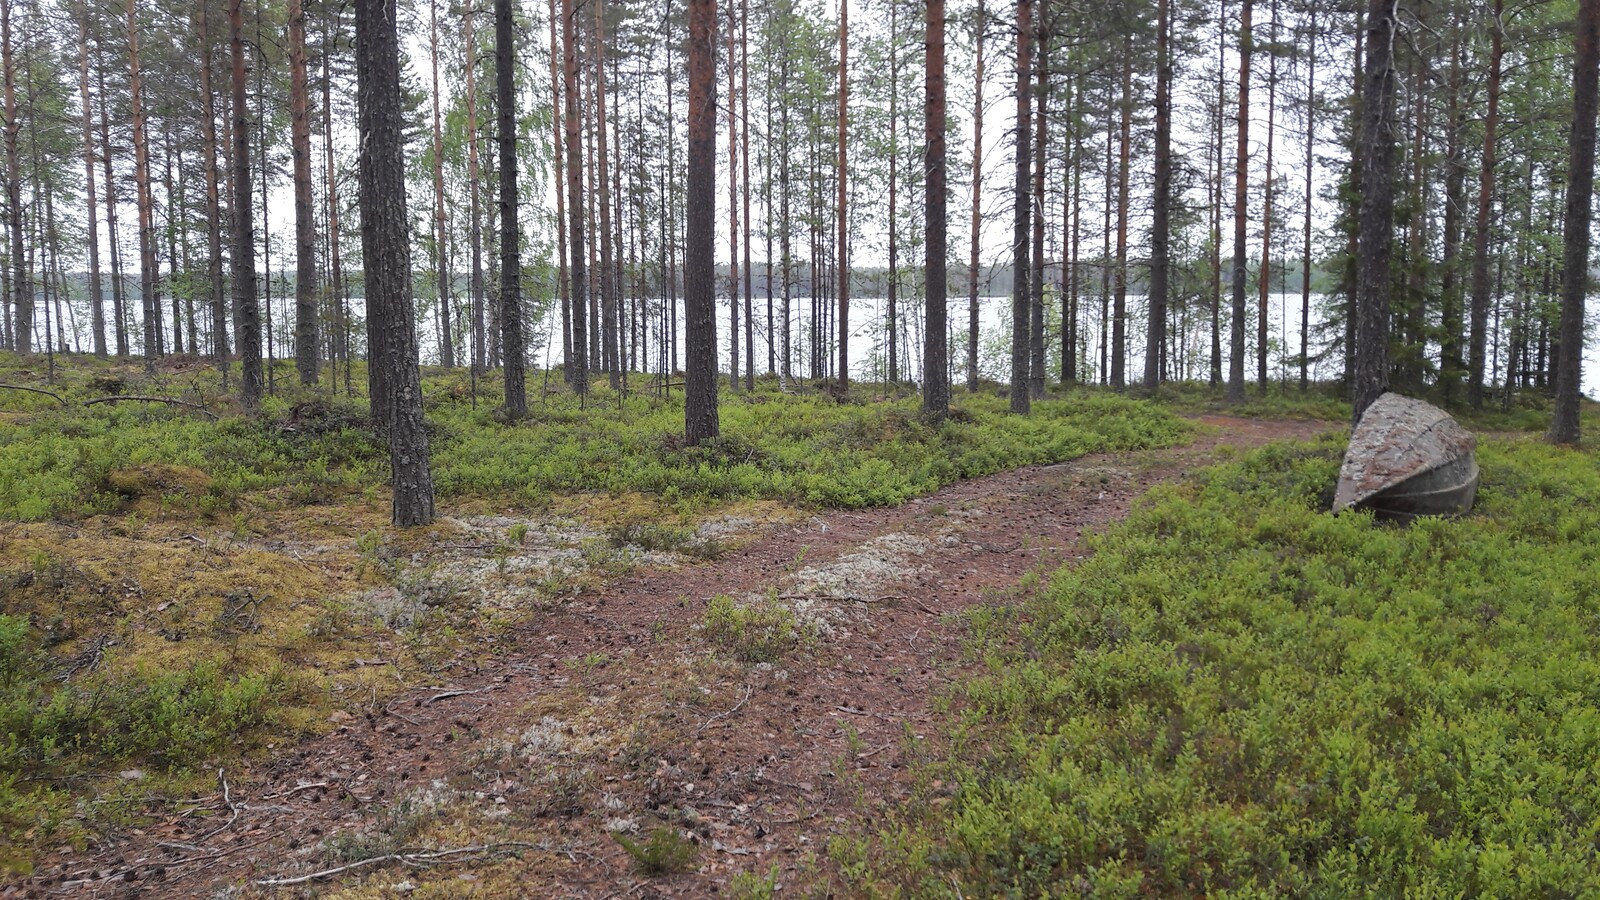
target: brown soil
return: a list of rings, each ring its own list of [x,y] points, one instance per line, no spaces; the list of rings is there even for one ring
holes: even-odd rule
[[[795,886],[844,887],[826,856],[830,836],[858,834],[909,790],[916,759],[938,747],[936,704],[956,675],[974,663],[962,655],[966,621],[952,614],[978,604],[1013,602],[1026,575],[1081,555],[1080,536],[1123,517],[1136,496],[1215,459],[1217,450],[1313,436],[1327,424],[1206,417],[1200,439],[1169,451],[1096,456],[963,482],[895,509],[819,513],[788,524],[760,526],[740,549],[703,564],[640,568],[499,635],[489,661],[383,703],[352,705],[332,731],[226,775],[227,792],[170,810],[87,851],[41,859],[33,878],[0,889],[8,896],[197,897],[228,895],[687,897],[723,893],[736,873],[778,871],[778,881]],[[646,876],[611,831],[644,845],[661,826],[691,840],[696,852],[686,872]],[[709,600],[719,594],[778,613],[718,632],[703,627]],[[255,880],[300,876],[378,855],[458,849],[469,852],[366,865],[290,888],[256,885]]]

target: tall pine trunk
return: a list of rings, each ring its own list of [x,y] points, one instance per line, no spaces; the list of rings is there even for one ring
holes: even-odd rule
[[[743,215],[744,324],[745,330],[745,378],[747,390],[754,390],[754,327],[752,285],[749,137],[749,98],[748,33],[749,1],[741,0],[740,70],[741,74],[740,91],[741,152],[742,170],[741,176]]]
[[[1014,204],[1012,246],[1013,271],[1010,412],[1028,414],[1031,406],[1028,385],[1029,368],[1030,274],[1031,175],[1032,109],[1031,86],[1033,78],[1031,46],[1033,37],[1032,0],[1018,0],[1017,13],[1015,172],[1013,191]]]
[[[213,58],[206,3],[197,4],[197,19],[200,49],[201,137],[206,193],[207,287],[211,318],[211,351],[226,386],[229,373],[229,341],[227,331],[227,305],[222,265],[222,227],[220,207],[219,164],[212,62]]]
[[[1439,382],[1443,398],[1447,405],[1454,402],[1460,389],[1464,363],[1461,352],[1463,326],[1460,266],[1461,221],[1465,200],[1465,181],[1466,169],[1463,157],[1462,137],[1466,127],[1466,111],[1461,101],[1463,52],[1460,21],[1451,18],[1453,41],[1449,83],[1447,147],[1444,162],[1446,173],[1445,209],[1440,291],[1442,328]]]
[[[369,337],[369,365],[383,369],[383,393],[372,400],[386,410],[381,418],[387,424],[392,475],[392,521],[395,526],[430,525],[435,514],[427,435],[425,431],[412,300],[403,134],[405,118],[402,100],[395,0],[356,0],[356,54],[360,141],[359,198]]]
[[[480,176],[477,106],[477,46],[474,28],[476,17],[475,0],[470,0],[463,17],[463,32],[466,58],[465,63],[469,208],[471,272],[470,278],[472,335],[471,362],[474,377],[487,369],[486,301],[482,254],[482,213],[479,188]]]
[[[728,5],[728,26],[726,43],[728,87],[726,103],[729,144],[728,170],[729,176],[729,243],[728,296],[730,319],[730,388],[736,392],[739,388],[740,354],[739,263],[738,148],[737,115],[738,93],[736,87],[737,67],[735,53],[734,9],[731,0]]]
[[[685,250],[686,369],[685,386],[685,436],[688,443],[697,444],[719,436],[717,399],[714,246],[716,106],[715,87],[716,8],[714,0],[689,0],[688,78],[689,82],[686,243]]]
[[[972,171],[972,199],[968,286],[967,385],[969,391],[974,392],[978,390],[979,369],[980,315],[978,291],[979,280],[982,194],[984,43],[986,22],[984,1],[978,0],[976,20],[976,49],[974,119],[974,137]]]
[[[888,203],[887,214],[888,268],[886,290],[886,311],[887,381],[892,386],[898,382],[898,367],[896,326],[898,297],[898,239],[896,218],[898,167],[897,162],[899,62],[897,40],[897,5],[890,4],[890,71],[889,98]]]
[[[592,0],[595,12],[595,31],[593,45],[594,89],[596,116],[597,155],[595,161],[598,196],[598,237],[600,256],[600,291],[602,340],[601,361],[613,390],[620,389],[621,366],[618,341],[619,333],[618,288],[613,262],[613,236],[611,210],[610,165],[608,149],[605,67],[606,44],[603,0]]]
[[[1356,354],[1352,392],[1353,422],[1359,422],[1366,409],[1387,389],[1389,377],[1391,258],[1393,235],[1393,199],[1392,188],[1395,142],[1395,77],[1392,52],[1397,0],[1371,0],[1368,10],[1362,106],[1361,110],[1362,128],[1363,187],[1360,204],[1357,264],[1356,329]]]
[[[520,418],[526,415],[525,355],[522,330],[519,208],[516,149],[516,104],[514,60],[513,0],[495,0],[496,109],[498,120],[500,243],[500,319],[505,385],[505,405],[509,417]]]
[[[572,355],[567,361],[568,374],[574,389],[581,397],[587,394],[589,364],[586,304],[589,292],[585,242],[585,216],[580,126],[578,115],[578,73],[573,0],[562,0],[564,105],[566,148],[567,207],[572,299]]]
[[[156,292],[158,279],[153,218],[153,201],[150,182],[149,155],[142,87],[136,0],[128,0],[127,13],[130,71],[130,90],[140,257],[142,306],[144,313],[144,367],[147,372],[153,372],[156,359],[160,352],[159,311]]]
[[[1161,350],[1166,340],[1165,330],[1168,300],[1171,184],[1171,91],[1172,71],[1169,46],[1170,0],[1158,0],[1157,73],[1155,108],[1154,186],[1149,303],[1143,381],[1145,388],[1154,391],[1162,380]]]
[[[235,314],[236,342],[242,360],[241,399],[247,409],[258,407],[264,387],[261,354],[261,335],[257,293],[253,220],[251,212],[249,125],[245,101],[247,88],[242,31],[242,0],[229,0],[229,20],[232,109],[232,162],[234,245],[231,257]]]
[[[552,144],[554,159],[553,171],[555,182],[557,241],[558,290],[561,307],[561,321],[563,333],[563,359],[564,379],[570,384],[572,380],[572,327],[568,240],[565,213],[565,195],[561,185],[566,163],[563,149],[562,94],[558,63],[559,53],[556,26],[557,14],[555,0],[548,0],[552,110]]]
[[[1267,134],[1264,182],[1264,203],[1261,265],[1258,274],[1257,335],[1257,364],[1258,390],[1263,396],[1267,392],[1269,373],[1269,299],[1275,187],[1273,165],[1277,88],[1277,1],[1273,0],[1270,18],[1270,39],[1273,49],[1269,56]]]
[[[1029,340],[1030,352],[1029,392],[1031,400],[1043,399],[1045,387],[1044,281],[1045,269],[1044,250],[1045,228],[1045,181],[1047,162],[1047,139],[1046,112],[1048,81],[1048,62],[1046,32],[1042,13],[1036,28],[1038,47],[1036,68],[1037,76],[1033,178],[1033,209],[1030,286]]]
[[[303,0],[288,0],[288,33],[289,43],[291,146],[294,190],[296,248],[296,272],[294,342],[296,366],[302,385],[316,384],[319,374],[316,246],[314,205],[311,175],[311,144],[308,111],[308,86],[305,41],[305,15]]]
[[[950,384],[946,334],[947,261],[947,226],[945,19],[944,0],[926,0],[925,145],[925,207],[926,259],[925,269],[926,327],[927,334],[923,356],[923,411],[926,416],[936,421],[948,415]]]
[[[839,6],[839,63],[837,201],[836,209],[838,233],[836,259],[838,282],[837,310],[838,358],[838,385],[841,396],[848,385],[849,291],[850,264],[848,241],[849,220],[847,203],[848,167],[847,137],[848,133],[848,95],[849,79],[848,56],[848,3],[842,1]]]
[[[1467,397],[1472,409],[1481,409],[1485,397],[1488,323],[1491,288],[1489,267],[1490,257],[1489,241],[1492,222],[1496,172],[1498,111],[1500,101],[1504,31],[1503,26],[1503,0],[1494,0],[1486,109],[1484,117],[1484,143],[1482,151],[1471,269],[1471,296]]]
[[[89,28],[88,9],[85,5],[79,12],[79,43],[80,99],[82,110],[82,124],[88,244],[88,287],[93,337],[93,353],[103,359],[108,355],[99,253],[99,238],[92,108],[89,85]]]
[[[1222,384],[1221,316],[1222,273],[1221,258],[1224,155],[1225,151],[1226,99],[1226,40],[1227,0],[1221,0],[1219,7],[1217,53],[1217,86],[1212,178],[1210,185],[1211,217],[1211,257],[1212,271],[1209,320],[1210,344],[1208,383],[1214,388]]]
[[[1119,390],[1126,386],[1126,305],[1128,282],[1128,272],[1130,199],[1132,75],[1132,51],[1131,34],[1124,37],[1122,88],[1120,108],[1120,139],[1119,150],[1115,286],[1114,290],[1111,329],[1110,385]]]
[[[112,273],[113,327],[117,357],[124,358],[129,354],[123,278],[116,211],[117,205],[111,148],[109,104],[102,66],[97,67],[96,73],[100,118],[101,161],[104,179],[104,197],[107,219],[107,241]]]
[[[1316,55],[1314,42],[1317,36],[1317,10],[1314,5],[1311,9],[1308,37],[1313,50],[1307,54],[1308,73],[1307,78],[1305,118],[1304,227],[1303,239],[1299,369],[1299,386],[1302,393],[1308,390],[1310,301],[1312,278],[1312,241],[1313,179],[1315,168],[1316,124]]]
[[[331,31],[325,31],[322,102],[326,174],[328,249],[330,282],[329,289],[330,307],[336,319],[337,337],[330,354],[344,362],[344,386],[347,395],[353,392],[350,358],[350,317],[344,293],[340,236],[340,217],[333,140],[331,90],[332,86],[331,65],[333,39]]]
[[[1561,291],[1561,306],[1555,379],[1555,408],[1549,437],[1556,443],[1576,444],[1581,438],[1579,410],[1584,340],[1584,307],[1590,272],[1589,259],[1596,135],[1597,91],[1600,80],[1600,0],[1581,0],[1576,32],[1573,89],[1574,114],[1570,138]]]
[[[24,356],[30,353],[33,327],[33,300],[23,248],[19,130],[15,86],[15,70],[12,31],[12,0],[0,0],[0,49],[3,53],[4,93],[4,137],[6,164],[5,180],[12,275],[10,284],[13,295],[13,349]],[[147,367],[153,364],[153,360],[147,360]]]
[[[1230,325],[1230,352],[1227,397],[1229,403],[1239,403],[1245,400],[1245,330],[1246,320],[1248,195],[1249,131],[1249,81],[1253,42],[1251,23],[1253,0],[1243,0],[1239,30],[1240,66],[1237,120],[1238,138],[1235,173],[1234,233],[1231,269],[1232,315]]]
[[[454,337],[452,331],[451,288],[448,254],[448,222],[445,211],[443,167],[443,146],[440,105],[441,95],[439,86],[437,0],[430,0],[430,58],[432,78],[433,183],[434,191],[434,273],[437,305],[436,314],[441,365],[447,368],[455,367]]]

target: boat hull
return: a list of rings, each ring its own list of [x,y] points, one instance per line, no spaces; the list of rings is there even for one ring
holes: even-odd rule
[[[1480,476],[1475,456],[1475,437],[1442,410],[1424,402],[1388,392],[1372,404],[1352,432],[1335,496],[1334,510],[1367,509],[1383,520],[1409,522],[1419,517],[1457,515],[1471,510]]]

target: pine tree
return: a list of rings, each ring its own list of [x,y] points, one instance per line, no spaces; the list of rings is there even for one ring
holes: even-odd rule
[[[359,120],[362,149],[359,168],[362,247],[365,272],[370,366],[383,370],[382,391],[371,398],[388,430],[392,479],[392,521],[395,526],[430,525],[435,514],[427,435],[424,422],[416,337],[413,319],[403,137],[404,113],[400,83],[399,43],[395,23],[395,0],[357,0],[355,9]]]

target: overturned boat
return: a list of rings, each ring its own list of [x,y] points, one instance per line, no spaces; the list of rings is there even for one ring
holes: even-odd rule
[[[1367,409],[1352,433],[1340,474],[1332,510],[1369,509],[1380,519],[1407,522],[1421,516],[1457,515],[1471,510],[1479,480],[1479,471],[1475,456],[1475,437],[1446,413],[1429,403],[1387,392]]]

